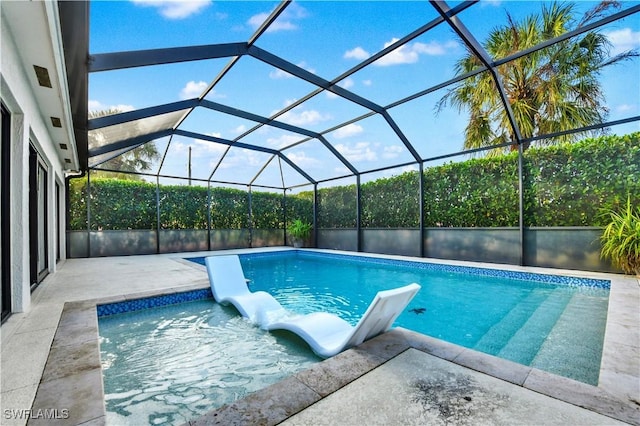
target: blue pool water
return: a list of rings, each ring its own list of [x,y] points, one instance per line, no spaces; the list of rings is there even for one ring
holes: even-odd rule
[[[269,291],[286,309],[301,313],[324,311],[336,314],[355,325],[368,306],[377,291],[416,282],[423,287],[395,324],[430,336],[588,383],[597,385],[608,305],[609,281],[558,276],[410,262],[298,251],[241,255],[241,262],[252,291]]]
[[[190,292],[107,305],[98,306],[100,347],[108,425],[181,425],[225,404],[268,386],[319,361],[315,355],[301,344],[258,329],[238,315],[234,308],[221,306],[211,298],[203,299],[208,292]],[[184,303],[170,304],[179,300],[192,300]],[[154,308],[139,310],[145,306]]]
[[[252,291],[267,290],[287,309],[300,313],[320,311],[333,312],[354,325],[364,312],[377,291],[416,282],[423,287],[394,324],[421,333],[591,384],[597,384],[608,302],[608,281],[431,264],[309,252],[290,251],[239,256]],[[182,424],[218,407],[278,381],[319,361],[302,340],[287,332],[270,333],[260,330],[241,317],[233,307],[225,307],[213,302],[210,291],[206,289],[113,303],[98,306],[100,342],[108,425]],[[204,258],[192,258],[196,262],[204,264]]]

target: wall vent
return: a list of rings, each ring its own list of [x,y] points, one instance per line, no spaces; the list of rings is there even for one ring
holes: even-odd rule
[[[48,70],[46,68],[35,65],[34,64],[34,68],[39,85],[43,87],[52,88],[52,86]]]

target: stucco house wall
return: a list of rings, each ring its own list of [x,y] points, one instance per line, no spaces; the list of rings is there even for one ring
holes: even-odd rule
[[[30,144],[37,151],[40,163],[46,171],[46,202],[47,244],[46,251],[48,274],[55,273],[58,260],[65,260],[65,174],[79,167],[69,106],[67,82],[59,23],[57,2],[1,2],[1,58],[0,75],[1,83],[0,100],[10,116],[9,180],[2,182],[2,190],[9,190],[10,202],[1,206],[9,211],[9,229],[3,229],[1,238],[10,238],[10,263],[1,267],[10,269],[12,312],[25,312],[29,310],[31,299],[29,205],[29,166]],[[44,87],[39,84],[34,65],[47,69],[52,87]],[[55,127],[51,117],[60,118],[61,127]],[[59,239],[58,232],[63,232]]]

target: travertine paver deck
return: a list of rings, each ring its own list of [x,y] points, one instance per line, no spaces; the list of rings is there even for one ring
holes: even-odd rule
[[[476,379],[477,372],[482,372],[480,382],[497,379],[501,386],[516,386],[519,403],[535,407],[541,396],[552,397],[558,413],[547,418],[547,424],[603,422],[614,424],[616,419],[640,425],[640,290],[638,279],[613,275],[582,273],[613,280],[599,388],[590,386],[401,329],[397,329],[326,361],[255,394],[194,420],[193,424],[276,424],[285,420],[294,424],[339,421],[348,417],[340,405],[351,398],[355,402],[374,401],[382,388],[366,384],[397,373],[415,362],[422,362],[445,374],[459,374]],[[14,415],[22,410],[58,409],[56,420],[34,419],[29,423],[64,424],[105,424],[104,407],[97,340],[96,300],[115,300],[208,287],[205,271],[196,264],[174,259],[179,255],[160,255],[70,260],[35,291],[33,309],[27,314],[15,314],[2,327],[2,425],[25,424],[26,418]],[[363,422],[384,421],[387,408],[377,413],[369,408]],[[416,422],[435,413],[416,410],[422,403],[411,407]],[[464,417],[472,424],[474,418],[483,419],[487,412]],[[315,407],[325,407],[321,420],[314,413]],[[541,271],[533,268],[514,268],[520,270]],[[404,403],[399,402],[395,409],[404,409]],[[402,385],[395,392],[406,392]]]
[[[488,425],[492,424],[581,425],[615,425],[624,423],[541,394],[532,392],[523,387],[474,371],[414,349],[408,349],[383,365],[283,422],[282,425],[334,425],[338,424],[359,425],[383,424],[388,425],[438,425],[465,424]]]

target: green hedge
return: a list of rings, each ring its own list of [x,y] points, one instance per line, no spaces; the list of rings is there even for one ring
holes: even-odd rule
[[[357,216],[357,198],[356,185],[337,186],[337,187],[318,189],[318,226],[321,228],[355,228]]]
[[[446,164],[441,166],[425,169],[424,174],[425,202],[425,227],[506,227],[518,225],[518,161],[517,152],[497,158],[472,159],[464,162]]]
[[[626,136],[608,136],[584,140],[574,144],[529,149],[524,153],[523,171],[525,226],[603,226],[606,220],[601,214],[601,210],[624,204],[629,193],[635,206],[640,204],[640,131]],[[475,159],[425,168],[423,175],[425,198],[424,227],[518,227],[519,214],[518,155],[514,152],[500,157]],[[156,185],[140,181],[91,178],[91,229],[157,229]],[[419,172],[408,172],[394,177],[375,180],[361,185],[362,227],[414,228],[419,226]],[[160,186],[160,220],[162,229],[207,229],[207,187]],[[288,194],[284,200],[281,193],[255,192],[251,193],[253,227],[267,229],[282,228],[285,209],[288,223],[297,217],[310,224],[313,219],[313,193]],[[355,228],[357,207],[356,185],[346,185],[319,189],[318,194],[318,223],[320,228]],[[213,229],[240,229],[249,227],[248,195],[246,191],[226,188],[211,188],[211,221]],[[72,230],[87,230],[86,178],[70,180],[70,217]]]
[[[156,228],[157,219],[156,206],[156,185],[140,181],[112,179],[91,179],[91,195],[88,203],[87,194],[87,178],[71,180],[69,185],[70,203],[70,229],[75,230],[87,229],[87,205],[90,205],[91,217],[91,230],[139,229],[143,230]]]
[[[624,136],[608,136],[592,139],[587,139],[574,144],[548,147],[528,150],[525,154],[524,180],[525,194],[525,226],[603,226],[609,220],[601,214],[603,209],[614,208],[625,204],[629,194],[632,198],[632,203],[640,205],[640,131]]]
[[[600,211],[625,203],[628,193],[636,205],[640,204],[640,131],[624,136],[608,136],[586,139],[577,143],[525,150],[523,162],[524,208],[525,226],[603,226],[606,221]],[[425,168],[423,175],[425,214],[424,227],[517,227],[519,222],[518,154],[514,152],[500,157],[474,159]],[[418,223],[418,172],[408,172],[399,176],[377,180],[362,185],[362,227],[415,227]],[[324,228],[355,228],[356,205],[355,185],[319,189],[320,226]]]
[[[402,174],[393,178],[381,179],[361,184],[362,221],[361,226],[367,228],[380,228],[384,227],[399,228],[414,228],[419,226],[419,176],[417,172]]]

